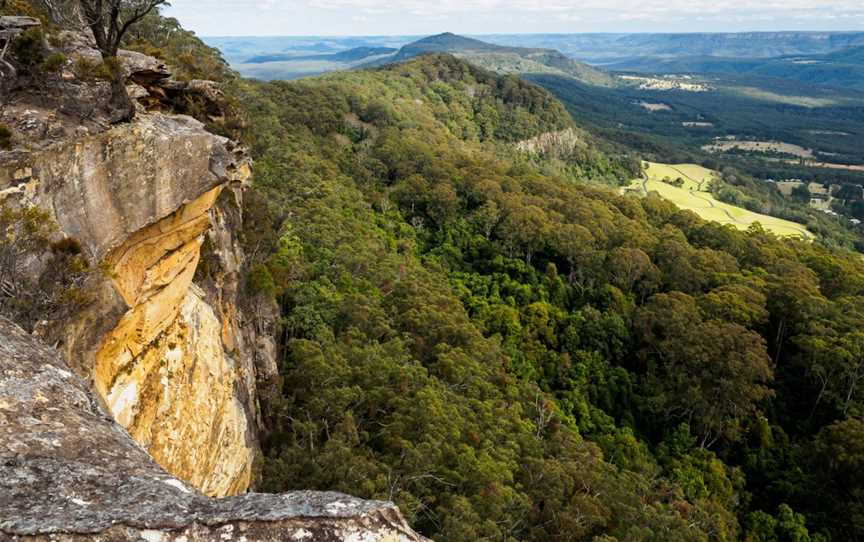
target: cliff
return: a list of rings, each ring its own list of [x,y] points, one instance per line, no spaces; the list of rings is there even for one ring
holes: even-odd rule
[[[392,503],[361,500],[337,493],[297,492],[279,495],[250,494],[219,500],[207,498],[158,467],[127,433],[102,412],[86,381],[71,372],[58,352],[42,344],[11,323],[0,318],[0,539],[55,541],[104,540],[144,540],[149,542],[232,540],[252,542],[265,540],[364,541],[419,541]]]
[[[0,123],[12,129],[12,148],[0,151],[0,204],[42,210],[57,229],[56,237],[78,245],[94,270],[87,287],[91,302],[68,318],[47,316],[36,326],[45,339],[57,344],[72,369],[92,384],[105,408],[167,471],[210,496],[242,494],[249,488],[258,443],[256,379],[270,377],[276,371],[271,338],[257,335],[242,318],[240,278],[244,261],[236,239],[243,188],[251,173],[249,161],[231,141],[208,132],[200,121],[178,113],[173,104],[184,102],[183,92],[195,92],[213,101],[218,92],[205,82],[182,83],[169,79],[169,70],[158,60],[128,51],[121,54],[132,94],[138,97],[138,114],[132,123],[110,126],[99,108],[110,91],[105,83],[75,74],[72,64],[99,56],[80,35],[67,33],[58,40],[69,63],[41,83],[40,93],[22,85],[5,95],[0,103]],[[217,266],[218,283],[196,286],[193,281],[206,236]],[[44,258],[34,254],[29,264],[37,275]]]
[[[97,66],[102,58],[83,35],[65,32],[41,46],[65,59],[56,72],[34,75],[10,63],[0,87],[0,125],[6,133],[0,152],[0,250],[12,279],[0,275],[0,310],[30,287],[39,296],[46,277],[61,277],[67,269],[51,270],[59,253],[81,254],[70,261],[89,271],[80,274],[81,303],[72,313],[35,308],[20,319],[27,330],[0,315],[0,539],[189,541],[194,540],[419,540],[392,503],[362,500],[336,493],[298,492],[280,495],[249,494],[259,434],[258,382],[269,382],[276,375],[275,352],[266,309],[257,311],[255,321],[245,317],[242,279],[246,260],[238,238],[243,220],[243,193],[251,176],[251,163],[231,140],[209,133],[201,121],[183,114],[193,100],[203,121],[222,115],[220,90],[208,81],[175,81],[160,60],[124,50],[119,57],[138,113],[132,122],[113,125],[105,108],[111,85],[81,72],[81,66]]]
[[[579,134],[572,128],[567,128],[560,131],[543,133],[533,138],[521,141],[516,144],[516,149],[521,152],[533,155],[539,155],[563,159],[584,143]]]

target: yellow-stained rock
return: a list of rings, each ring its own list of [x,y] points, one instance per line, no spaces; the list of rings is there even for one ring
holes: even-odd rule
[[[251,480],[252,453],[246,442],[247,420],[242,405],[234,396],[235,368],[233,361],[224,354],[220,335],[221,325],[211,307],[204,302],[201,291],[194,285],[183,301],[179,316],[134,361],[128,371],[119,374],[104,397],[116,420],[128,430],[135,440],[142,444],[160,465],[174,475],[211,496],[233,495],[245,491]]]
[[[250,485],[253,451],[248,441],[247,414],[235,393],[238,370],[223,344],[224,327],[204,298],[203,292],[191,284],[199,261],[204,232],[210,227],[209,213],[221,190],[217,187],[181,208],[175,214],[135,233],[105,259],[115,287],[130,308],[105,339],[95,358],[94,385],[115,418],[169,472],[209,495],[222,496],[243,493]]]
[[[114,274],[113,279],[119,293],[130,306],[134,306],[143,301],[142,296],[156,291],[174,280],[179,272],[184,269],[190,254],[190,243],[200,237],[210,226],[209,212],[223,188],[217,187],[184,206],[175,214],[135,233],[118,249],[108,256],[107,261]],[[200,251],[200,244],[192,251],[197,255]]]
[[[259,363],[257,331],[246,327],[239,311],[239,279],[244,259],[235,238],[243,216],[221,217],[215,207],[222,191],[238,192],[251,174],[249,161],[235,143],[206,131],[204,125],[188,116],[140,112],[132,122],[111,126],[69,126],[59,131],[48,128],[55,112],[0,103],[0,118],[20,118],[31,124],[43,118],[46,137],[0,157],[0,200],[40,208],[56,222],[62,235],[77,240],[90,263],[107,271],[91,278],[92,303],[71,318],[56,322],[44,332],[60,345],[70,367],[81,377],[92,378],[93,385],[116,420],[170,473],[209,495],[222,496],[245,492],[250,484],[252,459],[258,446],[256,432],[259,419],[256,384],[259,364],[270,375],[274,363]],[[192,288],[204,241],[209,236],[220,278],[203,282],[206,292]],[[210,223],[217,222],[218,236]]]

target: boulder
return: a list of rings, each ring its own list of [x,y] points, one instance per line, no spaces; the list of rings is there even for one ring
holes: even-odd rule
[[[169,68],[162,61],[155,58],[138,52],[125,50],[119,50],[118,57],[122,64],[126,77],[141,85],[153,84],[157,81],[168,79],[171,75]]]
[[[0,30],[24,30],[35,27],[41,26],[41,22],[37,18],[22,16],[0,16]]]

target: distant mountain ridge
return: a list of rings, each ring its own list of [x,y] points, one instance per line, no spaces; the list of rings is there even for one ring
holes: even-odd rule
[[[864,32],[826,32],[783,31],[779,32],[699,33],[579,34],[547,34],[491,35],[481,37],[485,41],[510,46],[550,48],[558,50],[571,57],[578,58],[594,64],[605,64],[649,56],[653,57],[674,58],[685,56],[707,56],[745,58],[768,58],[789,55],[800,55],[826,54],[845,48],[864,45]]]
[[[317,54],[301,55],[286,53],[278,53],[274,54],[258,55],[244,61],[248,64],[262,64],[272,62],[314,60],[340,62],[352,62],[362,60],[370,57],[391,54],[397,52],[397,49],[388,47],[368,47],[362,46],[338,52],[326,54]]]
[[[600,86],[615,86],[616,80],[612,75],[600,69],[570,58],[559,51],[552,49],[515,47],[498,45],[454,34],[449,32],[427,37],[404,46],[391,57],[383,57],[372,62],[366,66],[381,65],[409,60],[423,54],[434,53],[445,53],[453,55],[496,73],[525,75],[536,74],[550,74],[566,76],[588,84]]]
[[[442,53],[465,52],[470,51],[474,52],[497,53],[527,53],[541,51],[542,49],[503,46],[489,43],[476,39],[445,32],[440,34],[427,37],[402,47],[393,60],[407,60],[424,53]]]

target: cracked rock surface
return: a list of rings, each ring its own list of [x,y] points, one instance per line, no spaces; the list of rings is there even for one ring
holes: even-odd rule
[[[0,319],[0,540],[145,540],[151,542],[225,540],[369,541],[420,541],[424,539],[409,529],[395,505],[387,502],[363,500],[336,493],[301,491],[278,495],[251,494],[223,499],[211,499],[191,489],[162,470],[138,444],[99,407],[87,384],[70,370],[57,351],[45,346],[10,322]]]

